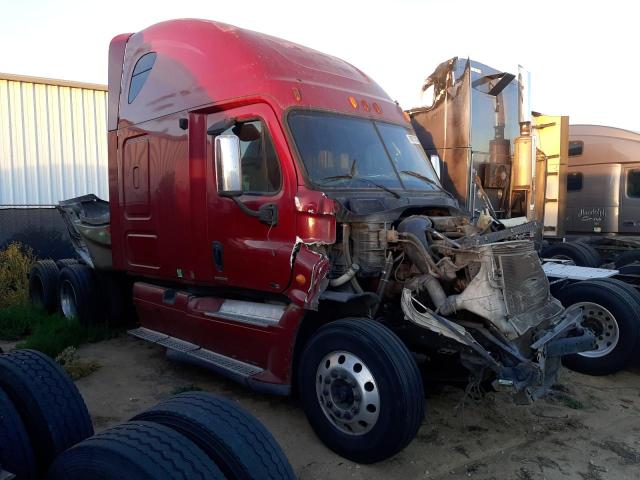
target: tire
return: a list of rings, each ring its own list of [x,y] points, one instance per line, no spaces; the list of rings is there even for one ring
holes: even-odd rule
[[[567,309],[581,304],[584,311],[583,326],[594,331],[600,342],[598,350],[590,352],[584,352],[563,357],[563,364],[572,370],[589,375],[607,375],[625,368],[634,357],[640,337],[640,309],[637,297],[630,294],[622,282],[610,279],[599,279],[573,283],[559,290],[555,295]]]
[[[589,249],[587,249],[585,244],[569,242],[565,242],[563,243],[555,243],[543,248],[540,253],[540,258],[552,258],[570,260],[574,265],[588,267],[598,267],[600,263],[598,259],[593,257]]]
[[[227,478],[241,480],[284,480],[288,479],[295,480],[295,475],[284,453],[274,438],[260,422],[233,402],[206,392],[188,392],[171,398],[134,417],[131,421],[148,421],[161,424],[172,429],[190,439],[215,462]]]
[[[79,264],[79,261],[76,259],[60,259],[55,262],[58,268],[61,269],[67,266]]]
[[[49,313],[53,313],[57,310],[58,300],[58,282],[59,270],[54,261],[48,259],[37,261],[32,267],[29,274],[29,300],[35,305],[39,306]]]
[[[640,264],[627,264],[629,265],[625,265],[618,268],[620,274],[627,275],[629,275],[640,276]]]
[[[93,427],[85,404],[75,385],[64,371],[52,360],[44,354],[31,350],[17,350],[7,354],[0,355],[0,386],[11,400],[20,414],[30,438],[39,472],[44,473],[55,457],[63,451],[93,434]]]
[[[34,453],[25,427],[15,407],[7,395],[0,388],[0,467],[16,475],[17,478],[23,480],[35,480],[37,476]]]
[[[46,480],[181,480],[208,480],[225,479],[214,462],[191,441],[167,427],[149,422],[127,422],[101,432],[69,449],[57,458],[46,476]]]
[[[602,263],[602,259],[600,253],[591,245],[587,243],[579,241],[574,241],[572,243],[582,249],[585,254],[591,257],[591,262],[595,267],[599,267]]]
[[[60,273],[58,286],[60,310],[67,319],[76,318],[81,325],[90,325],[100,323],[105,319],[104,310],[100,308],[98,284],[94,273],[89,267],[79,264],[75,264],[64,267]]]
[[[635,249],[626,251],[617,256],[614,261],[615,266],[618,270],[621,267],[635,263],[640,263],[640,249]]]
[[[380,323],[367,319],[353,318],[332,322],[320,328],[310,339],[302,352],[298,373],[300,395],[306,415],[314,431],[327,447],[345,458],[361,463],[372,463],[383,460],[396,454],[409,444],[416,434],[424,416],[424,391],[420,372],[414,359],[406,347],[394,333]]]

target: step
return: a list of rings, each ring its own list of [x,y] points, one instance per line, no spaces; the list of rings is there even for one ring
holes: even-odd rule
[[[166,347],[169,350],[180,354],[180,359],[194,362],[205,367],[211,368],[224,374],[225,373],[245,378],[253,376],[263,372],[265,370],[256,366],[203,348],[195,344],[170,336],[166,334],[142,327],[127,331],[129,334],[140,339]]]

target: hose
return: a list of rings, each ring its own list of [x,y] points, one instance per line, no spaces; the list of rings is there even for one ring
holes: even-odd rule
[[[344,258],[347,265],[354,265],[351,258],[349,241],[350,235],[350,227],[347,223],[343,223],[343,235],[342,239],[343,251]],[[357,280],[355,274],[350,280],[352,286],[357,293],[363,293],[364,291]]]

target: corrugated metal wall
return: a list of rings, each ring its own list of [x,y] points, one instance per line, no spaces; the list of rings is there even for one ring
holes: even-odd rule
[[[68,82],[0,74],[0,208],[15,206],[44,206],[55,205],[60,200],[89,193],[93,193],[108,200],[107,147],[107,96],[106,87]]]

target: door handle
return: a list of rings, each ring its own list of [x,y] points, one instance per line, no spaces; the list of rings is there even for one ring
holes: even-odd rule
[[[636,224],[636,222],[634,221],[623,221],[623,226],[635,226]]]
[[[223,271],[223,245],[218,241],[212,241],[212,254],[215,266],[218,271],[221,272]]]

